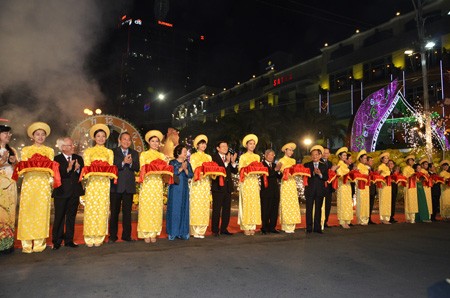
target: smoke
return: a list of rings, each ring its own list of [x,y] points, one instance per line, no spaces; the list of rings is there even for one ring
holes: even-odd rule
[[[88,56],[104,35],[107,29],[111,29],[118,18],[122,4],[116,4],[113,8],[111,3],[122,1],[78,0],[48,0],[44,1],[30,0],[2,0],[0,6],[0,117],[9,119],[16,134],[25,134],[25,128],[34,121],[48,122],[52,127],[54,139],[69,132],[72,125],[82,119],[84,107],[95,108],[105,100],[95,79],[87,73],[86,64]]]

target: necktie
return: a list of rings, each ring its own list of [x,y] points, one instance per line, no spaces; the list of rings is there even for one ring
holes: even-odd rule
[[[225,156],[222,156],[222,159],[225,164]]]
[[[67,160],[70,164],[71,159],[70,155],[69,157],[68,155]]]
[[[317,169],[318,167],[318,163],[316,162],[314,162],[314,168]]]

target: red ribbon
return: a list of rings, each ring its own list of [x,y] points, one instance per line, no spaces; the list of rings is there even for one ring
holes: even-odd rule
[[[408,188],[416,188],[416,185],[417,177],[415,174],[411,176],[408,179]]]
[[[102,173],[111,174],[107,176],[114,178],[114,184],[117,184],[117,180],[118,170],[116,166],[114,165],[110,165],[107,161],[93,160],[89,166],[84,166],[80,175],[79,181],[81,181],[85,175],[92,173]]]
[[[432,174],[431,176],[431,180],[432,180],[434,184],[441,183],[441,184],[445,184],[445,182],[444,178],[436,174]]]
[[[366,185],[370,184],[369,183],[369,175],[362,174],[362,173],[357,170],[353,170],[343,177],[345,178],[345,176],[348,176],[349,179],[354,182],[357,182],[359,190],[360,189],[365,189]]]
[[[164,160],[160,159],[156,159],[154,160],[148,164],[143,165],[140,170],[140,172],[139,183],[140,183],[144,182],[145,176],[146,176],[150,174],[169,175],[169,179],[168,183],[173,185],[174,181],[173,179],[174,169],[172,165],[168,165]]]
[[[201,166],[197,167],[194,172],[194,181],[197,181],[203,177],[208,176],[212,176],[214,177],[219,176],[219,184],[220,186],[224,186],[224,177],[226,177],[226,172],[225,168],[220,166],[215,162],[204,162]]]
[[[336,190],[338,187],[338,177],[335,171],[328,169],[328,177],[329,177],[325,184],[326,188],[330,183],[332,186],[332,188]]]
[[[370,181],[371,183],[375,183],[377,186],[377,188],[382,188],[382,182],[386,182],[385,181],[384,177],[376,172],[371,172],[369,175]]]
[[[391,177],[392,181],[397,184],[400,185],[406,186],[408,179],[403,175],[399,173],[395,173],[391,175]]]
[[[302,176],[304,186],[308,186],[308,177],[311,177],[311,173],[310,169],[301,164],[297,164],[293,166],[285,169],[284,168],[283,175],[283,180],[288,180],[289,176]]]
[[[31,158],[26,161],[20,161],[15,167],[14,172],[12,178],[17,181],[20,175],[28,169],[31,171],[43,171],[39,169],[49,169],[53,177],[53,188],[58,188],[61,184],[61,179],[59,169],[59,163],[51,160],[47,157],[37,153],[35,153]]]
[[[268,174],[268,168],[264,166],[261,162],[257,162],[255,161],[251,163],[248,166],[241,168],[240,173],[240,182],[243,182],[246,176],[250,174],[260,174],[264,175],[263,180],[264,178],[264,186],[268,188],[268,182],[267,178]]]

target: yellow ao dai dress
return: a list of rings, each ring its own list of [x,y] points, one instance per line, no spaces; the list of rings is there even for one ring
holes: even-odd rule
[[[450,185],[449,187],[447,183],[441,185],[441,189],[440,210],[440,214],[443,219],[450,219]],[[446,180],[450,179],[450,173],[446,171],[442,171],[440,174],[441,178],[442,177]]]
[[[370,195],[369,184],[367,183],[364,189],[359,189],[357,182],[355,186],[356,190],[356,196],[357,202],[356,209],[356,213],[358,224],[367,225],[369,220],[370,210]],[[361,163],[358,163],[357,168],[361,174],[365,175],[369,175],[369,168],[365,165]]]
[[[34,171],[30,170],[23,175],[23,179],[20,198],[17,239],[22,241],[23,253],[42,252],[46,247],[46,239],[49,235],[52,185],[51,187],[51,174],[43,171]],[[32,157],[36,153],[53,160],[54,156],[54,151],[51,147],[31,145],[23,148],[21,157],[22,161],[26,161]]]
[[[88,245],[101,245],[103,242],[108,230],[108,218],[110,207],[110,177],[105,176],[103,173],[96,173],[89,176],[86,187],[84,199],[85,203],[84,211],[83,232],[85,243]],[[113,165],[114,156],[113,151],[103,146],[97,146],[86,149],[83,155],[85,166],[90,166],[93,161],[104,161],[111,165]]]
[[[419,212],[418,208],[418,204],[417,187],[411,188],[409,188],[409,178],[416,173],[415,172],[414,169],[410,166],[408,165],[403,168],[402,173],[408,180],[406,187],[404,187],[404,199],[405,217],[406,221],[410,223],[414,223],[415,221],[415,214]]]
[[[161,174],[149,174],[145,176],[139,194],[139,202],[138,225],[137,229],[139,238],[155,238],[160,235],[162,229],[164,200],[164,182]],[[140,154],[140,163],[141,167],[157,159],[166,160],[166,156],[162,153],[154,149],[150,149]]]
[[[424,185],[427,183],[423,183],[423,186],[425,194],[427,204],[428,212],[429,210],[429,215],[431,218],[432,210],[432,196],[431,187],[427,186],[429,185]],[[421,171],[429,180],[430,178],[430,176],[427,170],[423,169],[421,169]]]
[[[210,176],[202,177],[198,181],[191,180],[190,191],[190,234],[195,237],[204,236],[210,219],[211,183]],[[190,160],[191,165],[194,172],[199,167],[205,162],[211,162],[212,160],[211,156],[203,152],[199,151],[191,155]]]
[[[339,168],[335,171],[339,177],[338,179],[337,200],[337,213],[340,226],[341,225],[350,224],[353,217],[353,205],[352,194],[350,182],[349,180],[345,184],[343,180],[344,175],[348,174],[350,171],[346,163],[341,160],[338,164]]]
[[[391,212],[391,203],[392,193],[391,186],[389,186],[384,182],[382,182],[382,188],[378,188],[379,206],[379,210],[380,220],[383,221],[388,221],[390,220]],[[391,173],[389,167],[385,164],[383,163],[379,165],[378,170],[379,171],[381,176],[386,177],[391,175]]]
[[[261,224],[260,190],[259,181],[259,175],[255,174],[251,174],[246,176],[243,182],[240,182],[239,193],[239,210],[238,223],[240,224],[240,228],[245,231],[252,231],[256,230],[256,226]],[[239,163],[239,171],[253,162],[260,162],[260,158],[257,154],[246,152],[240,156]]]
[[[294,176],[290,176],[287,180],[282,179],[280,190],[280,215],[281,229],[287,233],[294,233],[295,231],[296,224],[301,223],[301,219],[300,206],[298,196],[297,185],[296,180]],[[278,162],[283,164],[280,170],[282,172],[286,169],[291,167],[295,165],[296,163],[295,159],[285,156],[278,161]]]

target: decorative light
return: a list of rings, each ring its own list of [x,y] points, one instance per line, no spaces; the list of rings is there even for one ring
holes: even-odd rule
[[[358,29],[357,28],[355,32],[357,33],[360,33],[360,30]]]
[[[309,146],[312,144],[312,140],[311,139],[307,137],[307,139],[306,137],[303,141],[304,145]]]
[[[430,41],[426,43],[425,48],[427,49],[431,49],[435,46],[435,42],[431,41]]]
[[[160,100],[164,100],[165,99],[165,95],[161,93],[159,94],[158,95],[158,99]]]
[[[398,10],[398,12],[396,12],[396,16],[399,16],[401,14]]]
[[[409,49],[407,50],[405,50],[404,53],[405,54],[409,56],[411,56],[413,54],[413,50]]]
[[[102,110],[98,108],[98,109],[95,110],[95,112],[98,116],[99,115],[102,113]]]
[[[324,47],[328,47],[328,43],[326,43],[325,42]]]

